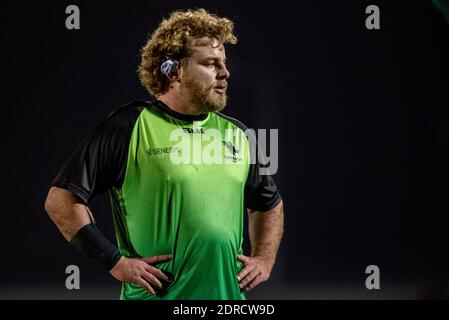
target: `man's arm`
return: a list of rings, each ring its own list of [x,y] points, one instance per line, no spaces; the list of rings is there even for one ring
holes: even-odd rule
[[[51,187],[45,202],[45,209],[51,219],[56,225],[67,241],[70,241],[82,227],[93,222],[88,210],[87,206],[82,203],[72,192],[58,187]]]
[[[56,225],[66,240],[71,242],[77,235],[79,231],[89,224],[93,223],[93,218],[87,206],[83,203],[70,191],[56,187],[52,187],[49,192],[45,202],[45,209],[52,220]],[[109,272],[118,280],[122,282],[129,282],[137,284],[144,288],[151,294],[155,293],[153,287],[162,288],[162,283],[158,280],[161,279],[170,282],[171,280],[159,269],[153,266],[153,264],[171,259],[170,255],[162,255],[143,259],[133,259],[122,256]],[[95,246],[95,242],[90,245]]]
[[[244,290],[249,291],[262,282],[267,281],[270,276],[271,271],[274,265],[282,236],[284,224],[284,219],[283,204],[282,200],[277,206],[270,210],[265,212],[249,211],[248,215],[249,221],[249,232],[251,247],[251,257],[240,255],[237,257],[246,265],[238,275],[239,286]]]

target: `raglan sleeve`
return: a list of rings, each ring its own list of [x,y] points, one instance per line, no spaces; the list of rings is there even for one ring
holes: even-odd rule
[[[123,177],[126,164],[129,141],[129,136],[127,128],[120,119],[120,115],[111,115],[96,127],[77,147],[66,161],[51,184],[53,186],[69,190],[83,201],[87,205],[94,196],[104,193],[114,186],[119,186]]]

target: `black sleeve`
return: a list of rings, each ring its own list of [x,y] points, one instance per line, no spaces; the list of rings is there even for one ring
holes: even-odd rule
[[[277,187],[273,179],[270,175],[265,175],[261,174],[262,163],[266,163],[263,154],[259,148],[255,137],[250,131],[246,130],[246,133],[250,143],[250,148],[252,160],[250,166],[245,188],[245,197],[246,207],[251,210],[258,211],[267,211],[275,207],[281,201],[281,197]],[[259,155],[256,158],[255,155]]]
[[[85,204],[89,203],[93,196],[106,192],[113,186],[119,187],[123,182],[128,152],[129,143],[132,131],[136,120],[143,107],[137,107],[135,102],[126,106],[120,107],[110,115],[87,136],[71,155],[65,163],[54,180],[51,185],[69,190],[81,199]]]

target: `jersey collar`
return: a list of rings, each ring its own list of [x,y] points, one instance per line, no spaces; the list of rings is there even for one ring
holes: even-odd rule
[[[155,106],[164,112],[173,117],[180,120],[185,121],[200,121],[204,120],[208,117],[208,113],[204,114],[196,115],[190,115],[182,114],[178,112],[175,111],[169,107],[163,102],[159,100],[158,100],[154,97],[152,95],[150,100],[153,104]]]

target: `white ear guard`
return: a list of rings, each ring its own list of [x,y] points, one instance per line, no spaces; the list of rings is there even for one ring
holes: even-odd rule
[[[167,77],[174,73],[175,73],[178,71],[179,63],[177,60],[173,60],[169,59],[167,60],[161,64],[160,71],[161,69],[162,74],[166,75]]]

